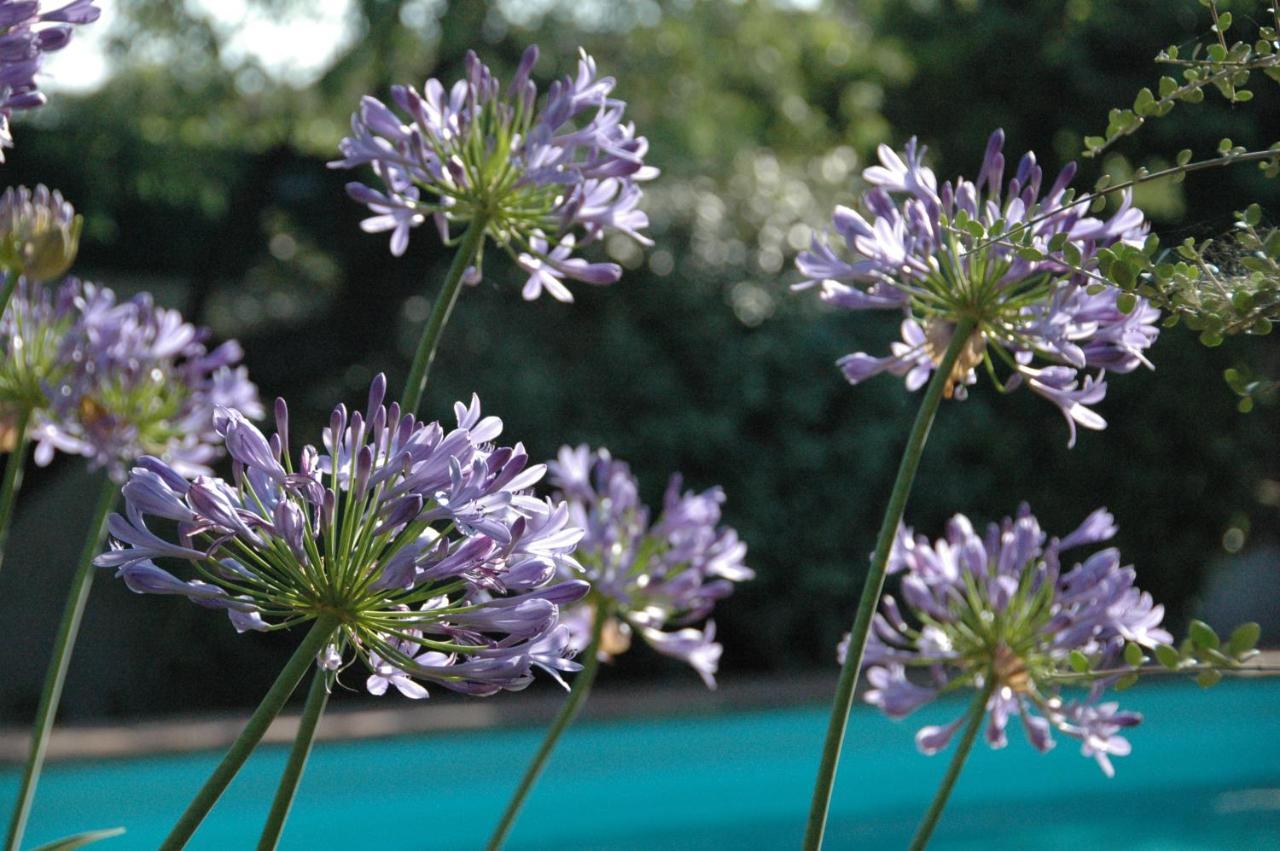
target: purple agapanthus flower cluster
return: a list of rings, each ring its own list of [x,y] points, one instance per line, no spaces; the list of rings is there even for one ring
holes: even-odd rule
[[[14,291],[0,318],[0,422],[0,448],[7,452],[15,446],[17,435],[11,430],[21,411],[33,411],[50,405],[49,388],[58,386],[70,363],[62,357],[71,331],[79,317],[76,301],[81,285],[71,280],[54,290],[21,277],[15,283]]]
[[[575,629],[574,645],[581,649],[588,643],[593,620],[604,607],[607,616],[598,650],[605,659],[627,650],[633,628],[654,650],[690,664],[711,688],[723,647],[714,641],[714,621],[697,627],[711,612],[716,602],[732,593],[734,583],[750,579],[755,575],[743,562],[747,548],[733,529],[720,524],[724,494],[718,487],[699,493],[683,490],[679,474],[671,478],[659,517],[651,523],[649,511],[639,500],[637,482],[626,463],[614,459],[606,449],[563,447],[550,467],[550,482],[567,502],[573,522],[586,530],[576,555],[592,587],[592,595],[569,614]]]
[[[1090,217],[1088,200],[1072,199],[1069,187],[1076,170],[1070,163],[1043,192],[1043,173],[1033,153],[1025,154],[1005,184],[1004,134],[992,134],[976,182],[961,178],[939,185],[933,171],[923,164],[925,149],[912,138],[902,155],[881,145],[880,164],[863,170],[863,179],[875,187],[862,196],[868,216],[841,205],[834,212],[835,245],[817,237],[796,262],[805,279],[796,288],[819,286],[823,301],[850,310],[886,309],[903,311],[902,339],[886,358],[855,352],[838,361],[846,377],[853,385],[882,372],[905,377],[909,390],[924,386],[946,350],[962,317],[977,321],[946,383],[946,397],[964,398],[966,386],[976,382],[976,367],[985,364],[999,387],[993,355],[1009,372],[1005,390],[1024,384],[1059,407],[1066,417],[1073,446],[1077,427],[1104,429],[1106,421],[1089,407],[1105,397],[1105,372],[1128,372],[1149,363],[1144,354],[1157,337],[1159,312],[1142,298],[1127,314],[1118,307],[1119,289],[1098,282],[1097,253],[1117,243],[1141,244],[1149,227],[1127,191],[1109,219]]]
[[[102,12],[94,4],[97,0],[75,0],[53,9],[43,8],[50,4],[35,0],[0,0],[0,152],[6,147],[12,147],[9,119],[14,111],[37,108],[46,102],[45,95],[38,90],[36,80],[44,54],[62,49],[71,39],[73,25],[87,24],[97,20]]]
[[[598,74],[594,60],[582,51],[576,75],[553,83],[541,103],[530,73],[539,56],[536,47],[527,48],[510,83],[504,88],[472,51],[466,55],[466,76],[449,88],[430,78],[421,93],[409,85],[392,87],[393,108],[372,97],[365,97],[352,121],[352,134],[341,142],[342,159],[330,164],[334,167],[372,166],[381,188],[351,182],[347,192],[375,214],[361,224],[367,232],[391,232],[391,253],[403,254],[411,229],[431,218],[447,241],[451,224],[481,223],[487,236],[506,249],[529,277],[522,294],[531,301],[544,290],[559,301],[573,301],[564,279],[600,284],[616,282],[622,271],[615,263],[593,263],[572,255],[576,250],[610,232],[625,233],[647,245],[652,243],[640,232],[649,225],[647,217],[637,206],[642,194],[639,183],[658,174],[643,162],[649,144],[624,117],[625,103],[610,96],[616,81]]]
[[[282,629],[326,614],[337,614],[342,626],[318,663],[335,672],[359,659],[369,670],[367,690],[378,695],[393,687],[410,698],[426,697],[423,681],[477,696],[522,688],[531,681],[531,666],[573,671],[558,607],[577,601],[587,590],[586,582],[559,577],[578,570],[571,554],[582,533],[570,523],[568,506],[534,498],[528,491],[546,471],[543,465],[530,466],[522,445],[493,447],[503,428],[500,419],[482,416],[478,400],[456,406],[457,429],[421,423],[394,403],[384,406],[385,377],[374,380],[364,414],[337,405],[323,434],[323,451],[308,445],[292,460],[288,410],[282,399],[275,404],[277,432],[269,439],[238,412],[221,408],[215,424],[235,465],[232,481],[202,476],[190,481],[156,458],[141,458],[123,489],[127,511],[109,520],[113,548],[95,563],[114,568],[134,592],[181,595],[200,605],[227,611],[237,631]],[[188,562],[198,578],[183,580],[156,564],[157,558]],[[147,516],[177,522],[177,540],[164,539],[148,527]]]
[[[889,562],[890,571],[902,574],[901,598],[914,622],[904,617],[894,597],[886,595],[874,620],[866,651],[867,700],[892,718],[903,718],[942,693],[965,687],[992,690],[987,705],[986,739],[993,749],[1006,745],[1006,726],[1011,716],[1020,718],[1031,744],[1044,753],[1054,745],[1052,729],[1081,742],[1083,755],[1094,757],[1108,777],[1114,773],[1108,757],[1127,754],[1131,746],[1119,732],[1142,718],[1101,699],[1107,687],[1125,670],[1124,649],[1129,642],[1148,648],[1173,641],[1161,626],[1164,609],[1134,585],[1134,568],[1121,565],[1118,550],[1106,547],[1064,572],[1060,564],[1061,551],[1110,539],[1116,531],[1112,516],[1101,508],[1064,539],[1048,538],[1024,504],[1017,516],[978,534],[967,519],[959,514],[948,524],[946,537],[934,542],[901,529]],[[966,717],[949,724],[922,728],[916,735],[917,748],[928,755],[943,749]],[[1087,688],[1081,699],[1065,700],[1061,686],[1075,682]],[[1089,664],[1085,673],[1071,664],[1072,653],[1082,654]]]
[[[9,187],[0,197],[0,265],[10,272],[20,274],[28,280],[47,281],[61,277],[71,267],[77,253],[83,219],[57,190],[51,190],[39,184],[34,191],[24,187]]]
[[[209,330],[186,323],[177,311],[158,307],[146,293],[119,303],[111,290],[69,278],[52,297],[26,284],[14,298],[11,339],[41,341],[32,356],[39,364],[28,376],[28,401],[35,408],[30,437],[37,443],[35,459],[39,465],[49,464],[56,450],[86,456],[93,467],[106,467],[118,480],[140,455],[156,455],[187,475],[208,472],[207,464],[217,455],[214,413],[219,406],[233,406],[253,417],[262,416],[256,389],[239,363],[243,351],[233,340],[208,350]],[[38,385],[42,399],[33,396]]]

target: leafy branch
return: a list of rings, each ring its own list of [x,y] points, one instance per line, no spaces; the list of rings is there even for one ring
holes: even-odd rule
[[[1259,625],[1251,622],[1239,625],[1225,641],[1206,623],[1196,620],[1191,622],[1187,636],[1176,646],[1164,644],[1156,645],[1152,651],[1154,659],[1147,655],[1147,648],[1132,642],[1126,644],[1123,654],[1124,666],[1101,668],[1095,667],[1095,660],[1078,650],[1071,653],[1067,661],[1072,671],[1055,674],[1054,679],[1066,682],[1091,682],[1104,679],[1115,679],[1114,688],[1118,691],[1129,688],[1143,676],[1165,674],[1193,675],[1199,685],[1206,688],[1216,684],[1227,674],[1274,673],[1280,670],[1270,666],[1245,665],[1260,653],[1256,648],[1261,633]]]
[[[1181,79],[1167,75],[1161,77],[1154,92],[1148,86],[1139,90],[1131,107],[1110,109],[1106,131],[1103,136],[1087,136],[1084,140],[1084,157],[1097,157],[1119,140],[1134,133],[1150,119],[1166,116],[1179,103],[1198,103],[1204,100],[1206,90],[1213,87],[1230,103],[1244,103],[1253,99],[1252,79],[1255,72],[1260,72],[1274,82],[1280,83],[1280,8],[1270,7],[1274,25],[1260,26],[1252,42],[1241,40],[1228,45],[1226,34],[1234,23],[1230,11],[1219,11],[1217,0],[1200,0],[1209,10],[1213,23],[1210,31],[1214,38],[1209,44],[1198,42],[1184,55],[1180,47],[1173,45],[1161,51],[1155,58],[1155,62],[1179,68]]]

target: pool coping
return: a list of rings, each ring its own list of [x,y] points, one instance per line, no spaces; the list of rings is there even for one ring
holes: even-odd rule
[[[540,682],[528,691],[479,700],[441,691],[422,703],[399,700],[397,706],[336,706],[326,713],[317,732],[318,741],[342,741],[466,730],[539,726],[547,724],[563,704],[565,693],[548,682]],[[720,681],[716,690],[708,690],[695,678],[691,684],[637,683],[596,688],[582,715],[595,721],[659,715],[704,715],[733,710],[772,709],[829,701],[834,690],[835,674],[816,673],[781,677],[743,677]],[[48,761],[93,760],[223,749],[238,735],[248,713],[234,712],[149,718],[128,722],[70,724],[57,727],[51,736],[46,757]],[[29,728],[16,726],[0,727],[0,766],[21,765],[27,757]],[[267,744],[290,743],[298,730],[299,716],[288,712],[275,720],[263,740]]]
[[[449,693],[436,693],[424,702],[400,701],[397,706],[336,706],[324,716],[317,734],[317,741],[343,741],[469,730],[539,726],[546,725],[563,704],[565,693],[541,681],[528,691],[482,700]],[[714,691],[693,683],[633,683],[597,688],[582,713],[590,721],[658,716],[697,716],[733,711],[767,710],[825,703],[831,699],[836,679],[834,671],[795,675],[747,676],[723,679]],[[125,722],[73,724],[57,727],[49,740],[47,761],[95,760],[219,750],[230,744],[239,733],[247,715],[238,712],[146,718]],[[29,728],[9,725],[0,729],[0,767],[20,765],[27,759]],[[266,744],[288,744],[297,732],[299,716],[291,712],[276,719],[263,739]],[[1280,650],[1264,651],[1252,664],[1274,669],[1280,666]]]

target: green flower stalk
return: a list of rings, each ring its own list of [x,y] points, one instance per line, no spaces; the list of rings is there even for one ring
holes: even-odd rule
[[[894,482],[856,614],[816,780],[804,848],[814,851],[821,845],[841,748],[876,601],[882,591],[889,555],[936,411],[943,398],[965,400],[982,367],[1002,393],[1023,386],[1057,406],[1067,423],[1071,447],[1078,427],[1101,430],[1107,422],[1092,408],[1106,396],[1106,372],[1125,373],[1150,364],[1144,353],[1156,340],[1158,312],[1142,299],[1128,299],[1118,288],[1097,284],[1099,255],[1111,246],[1136,246],[1145,242],[1147,223],[1127,193],[1109,219],[1096,218],[1070,192],[1075,166],[1070,164],[1049,185],[1033,153],[1024,155],[1006,177],[1002,130],[990,137],[977,179],[941,182],[924,163],[924,149],[911,139],[902,155],[882,145],[879,163],[864,170],[863,179],[874,187],[863,196],[864,213],[842,206],[833,212],[833,236],[816,238],[796,263],[805,280],[796,288],[816,287],[827,304],[849,310],[887,310],[901,315],[902,338],[884,358],[856,351],[837,362],[849,383],[857,384],[883,372],[904,378],[909,391],[928,385]]]
[[[0,490],[0,519],[7,523],[15,498],[27,438],[37,440],[36,463],[48,464],[57,450],[87,458],[91,468],[103,470],[104,487],[86,537],[85,552],[72,577],[35,719],[31,747],[10,824],[7,848],[18,849],[42,769],[45,751],[93,578],[92,561],[106,533],[107,519],[126,469],[145,454],[159,456],[190,476],[209,471],[205,464],[217,456],[214,409],[234,405],[254,417],[261,414],[256,389],[238,363],[241,349],[232,341],[209,351],[204,344],[209,332],[184,322],[176,312],[156,307],[147,295],[118,303],[110,290],[69,279],[54,292],[24,277],[14,300],[0,322],[0,339],[10,355],[0,367],[0,404],[16,414],[15,441]]]

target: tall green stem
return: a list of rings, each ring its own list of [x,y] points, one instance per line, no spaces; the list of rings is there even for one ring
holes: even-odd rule
[[[259,851],[275,851],[309,756],[318,724],[327,704],[329,693],[326,673],[318,668],[314,673],[299,724],[299,728],[258,845]]]
[[[45,678],[32,731],[30,751],[11,819],[6,842],[6,851],[16,851],[20,846],[32,805],[72,654],[89,594],[94,573],[93,559],[100,550],[106,530],[106,519],[120,493],[119,486],[104,473],[101,491],[89,528],[89,532],[68,592],[61,621],[55,639],[52,656]]]
[[[259,742],[309,668],[315,664],[315,657],[331,639],[339,624],[338,618],[330,613],[319,616],[219,764],[183,814],[169,835],[160,847],[161,851],[174,851],[183,847]]]
[[[484,217],[476,217],[467,227],[422,333],[400,400],[404,412],[417,413],[440,338],[458,298],[466,269],[473,264],[482,250],[486,224]],[[323,672],[317,671],[310,688],[293,747],[259,843],[259,849],[274,849],[277,845],[308,758],[320,718],[327,704],[328,690]]]
[[[28,444],[28,427],[32,412],[31,408],[25,406],[17,414],[13,427],[15,431],[15,445],[8,455],[0,482],[0,564],[2,564],[10,525],[18,493],[20,489]]]
[[[585,701],[595,678],[599,664],[597,653],[604,624],[609,615],[608,607],[599,604],[594,619],[591,642],[583,653],[583,668],[574,677],[569,696],[554,720],[533,760],[528,767],[487,845],[487,851],[497,851],[505,841],[525,800],[537,781],[560,737],[577,715]]]
[[[996,686],[996,679],[993,674],[988,674],[986,687],[977,694],[968,711],[968,720],[965,730],[941,784],[929,808],[918,827],[909,847],[910,851],[923,851],[941,816],[953,788],[971,749],[986,712],[986,706]]]
[[[952,370],[976,323],[967,318],[958,322],[947,350],[936,367],[911,430],[879,531],[871,566],[865,580],[852,628],[845,662],[841,671],[813,795],[803,847],[808,851],[817,851],[821,846],[829,812],[831,795],[870,625],[883,588],[888,558],[904,511],[930,429]]]
[[[477,217],[471,221],[461,239],[460,245],[436,300],[419,342],[410,372],[400,399],[403,412],[416,413],[426,386],[427,378],[443,329],[449,318],[459,295],[462,279],[467,268],[474,263],[482,249],[486,223],[484,217]]]

